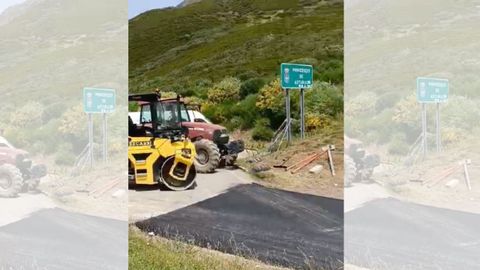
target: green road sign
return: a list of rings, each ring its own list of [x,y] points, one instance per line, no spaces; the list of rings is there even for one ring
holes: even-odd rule
[[[85,113],[112,113],[115,109],[116,102],[115,100],[116,94],[114,89],[87,88],[83,88],[84,108]]]
[[[446,79],[429,78],[419,77],[417,80],[417,99],[419,103],[442,103],[448,101],[449,89],[449,81]]]
[[[282,88],[287,89],[298,89],[311,88],[313,84],[313,67],[310,65],[294,64],[283,63],[281,66],[281,82]]]

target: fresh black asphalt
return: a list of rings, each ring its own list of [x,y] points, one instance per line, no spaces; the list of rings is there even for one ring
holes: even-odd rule
[[[128,269],[128,239],[128,225],[126,221],[119,221],[72,213],[58,209],[49,209],[37,212],[27,218],[0,228],[0,269],[46,269],[51,270],[62,269],[91,269]]]
[[[343,201],[339,200],[267,188],[254,184],[236,186],[225,193],[204,201],[170,213],[136,223],[139,228],[145,232],[153,232],[167,238],[189,242],[200,246],[214,249],[224,252],[256,259],[271,264],[300,269],[304,268],[315,269],[341,269],[343,262]]]
[[[362,207],[345,214],[345,259],[347,263],[373,269],[450,269],[454,270],[463,269],[480,269],[480,215],[420,205],[401,201],[394,199],[381,199],[368,203]]]

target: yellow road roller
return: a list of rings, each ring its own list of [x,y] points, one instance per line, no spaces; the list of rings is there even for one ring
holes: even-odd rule
[[[180,107],[181,102],[175,103],[161,103],[161,93],[156,93],[152,94],[137,94],[129,96],[129,102],[134,102],[140,107],[140,121],[136,125],[129,116],[129,136],[128,141],[129,177],[129,185],[161,185],[171,190],[178,191],[189,189],[195,186],[196,171],[194,163],[196,154],[194,145],[188,138],[188,129],[182,126],[182,111]]]

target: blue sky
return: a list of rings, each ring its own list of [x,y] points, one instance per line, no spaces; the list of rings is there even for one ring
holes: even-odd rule
[[[1,13],[7,8],[13,5],[21,3],[25,1],[26,0],[0,0],[0,13]]]
[[[182,0],[128,0],[128,15],[129,19],[133,18],[139,14],[152,9],[163,8],[173,6],[177,6],[180,2],[181,4]],[[3,1],[5,0],[0,0]]]

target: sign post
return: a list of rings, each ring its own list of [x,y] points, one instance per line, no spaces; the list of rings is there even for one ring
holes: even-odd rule
[[[108,157],[107,158],[108,153],[107,144],[107,120],[106,113],[103,113],[103,133],[103,143],[102,141],[103,149],[102,153],[103,155],[103,159],[104,163],[107,163]]]
[[[287,138],[288,144],[290,144],[291,138],[291,119],[290,96],[289,91],[292,89],[300,89],[300,95],[301,133],[302,140],[305,136],[305,122],[304,93],[304,89],[312,87],[313,83],[313,66],[309,65],[282,63],[281,66],[281,86],[286,92],[286,101],[287,129]]]
[[[92,114],[102,113],[102,131],[103,135],[102,142],[102,153],[103,161],[106,163],[108,159],[107,154],[108,154],[107,141],[107,113],[111,113],[114,112],[116,104],[116,93],[114,89],[94,88],[83,88],[84,107],[84,111],[88,114],[89,120],[89,155],[91,166],[93,166],[93,123]]]
[[[422,139],[423,153],[423,157],[425,160],[428,150],[427,131],[427,110],[426,105],[424,102],[422,105]]]
[[[290,92],[286,89],[285,88],[286,96],[286,123],[287,141],[287,145],[290,145],[291,141],[291,114],[290,107],[291,109],[290,102]]]
[[[300,91],[300,106],[301,124],[301,128],[300,126],[301,132],[301,138],[304,139],[305,139],[305,124],[304,99],[304,90],[303,87]]]
[[[90,168],[92,168],[94,163],[93,146],[93,123],[92,114],[90,113],[88,113],[88,139],[89,137],[88,144],[88,152],[89,162]]]
[[[418,77],[417,80],[417,98],[418,102],[422,104],[422,134],[423,152],[424,158],[426,157],[428,144],[427,137],[427,113],[426,104],[431,103],[436,104],[436,115],[435,119],[436,137],[436,149],[437,153],[441,151],[441,140],[440,117],[440,103],[444,103],[448,101],[449,91],[449,81],[445,79]]]
[[[440,152],[442,147],[441,140],[440,122],[440,103],[436,103],[436,139],[437,153],[439,153]]]

